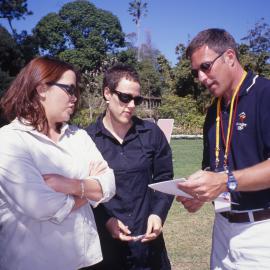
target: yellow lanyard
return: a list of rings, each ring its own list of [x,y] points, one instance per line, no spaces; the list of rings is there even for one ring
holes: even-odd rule
[[[236,88],[235,93],[234,91],[230,106],[230,110],[228,126],[226,138],[226,143],[224,157],[224,169],[226,169],[227,162],[229,149],[230,143],[230,137],[232,126],[233,119],[232,118],[235,99],[245,78],[247,74],[247,73],[245,70],[240,81]],[[218,100],[217,105],[216,124],[216,139],[215,158],[215,162],[216,170],[218,169],[219,163],[220,143],[220,124],[221,120],[220,119],[221,103],[222,97],[219,97]]]

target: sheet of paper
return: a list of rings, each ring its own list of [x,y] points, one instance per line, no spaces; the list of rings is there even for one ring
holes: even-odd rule
[[[186,181],[186,179],[184,178],[179,178],[181,179],[177,179],[160,182],[152,184],[147,185],[153,189],[161,192],[177,196],[181,196],[189,198],[193,198],[192,196],[186,193],[180,189],[178,188],[177,183]],[[231,204],[235,204],[231,201],[230,193],[226,192],[225,192],[221,194],[214,200],[215,210],[217,212],[230,211],[231,208]]]
[[[173,195],[186,197],[188,198],[192,198],[192,196],[179,189],[177,186],[177,183],[186,181],[186,179],[184,178],[179,178],[181,179],[177,179],[160,182],[152,184],[149,184],[148,186],[153,189],[161,192]]]

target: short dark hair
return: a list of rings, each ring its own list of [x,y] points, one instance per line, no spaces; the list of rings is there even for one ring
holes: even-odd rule
[[[121,79],[125,78],[125,79],[136,82],[140,84],[140,81],[139,76],[136,70],[132,66],[125,64],[121,63],[117,63],[105,72],[103,80],[103,84],[102,88],[103,94],[103,98],[105,99],[104,95],[104,91],[107,86],[110,90],[115,90],[117,87]]]
[[[78,73],[72,65],[68,63],[52,57],[44,56],[46,57],[38,57],[29,62],[19,73],[1,99],[0,106],[7,120],[11,121],[18,117],[18,119],[26,119],[33,127],[39,131],[48,131],[48,123],[44,109],[39,99],[38,93],[36,89],[39,85],[57,81],[60,79],[64,72],[70,70],[74,72],[76,76],[76,97],[79,98],[79,92],[78,88],[79,78],[80,78]]]
[[[212,50],[219,54],[220,54],[231,48],[235,51],[237,59],[238,57],[237,45],[231,34],[226,31],[227,30],[216,28],[211,28],[202,31],[197,34],[192,40],[186,50],[186,56],[189,60],[190,59],[193,53],[198,49],[206,45]]]

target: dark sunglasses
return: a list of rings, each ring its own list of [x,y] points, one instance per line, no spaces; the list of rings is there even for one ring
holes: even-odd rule
[[[134,97],[130,94],[123,93],[119,91],[115,90],[111,90],[111,92],[117,94],[118,97],[120,101],[124,103],[128,103],[132,100],[134,100],[134,104],[137,106],[141,104],[143,102],[144,98],[141,96],[136,96]]]
[[[53,85],[57,86],[66,92],[68,95],[73,96],[73,95],[76,96],[76,87],[73,85],[62,84],[60,83],[49,82],[48,84],[47,82],[48,85],[53,86]]]
[[[198,76],[199,70],[200,70],[205,73],[206,73],[210,72],[212,67],[217,59],[221,57],[224,53],[224,52],[220,54],[212,61],[209,61],[201,63],[199,69],[192,69],[191,71],[192,75],[196,78],[198,78]]]

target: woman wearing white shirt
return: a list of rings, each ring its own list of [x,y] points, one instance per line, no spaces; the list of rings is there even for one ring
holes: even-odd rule
[[[89,202],[94,206],[101,202],[107,202],[115,193],[115,185],[113,173],[86,132],[76,127],[66,124],[73,112],[78,98],[78,76],[72,66],[64,62],[51,58],[41,57],[33,60],[21,71],[5,94],[1,101],[1,108],[11,123],[0,129],[0,270],[14,269],[27,270],[32,269],[43,270],[73,270],[94,264],[102,260],[100,244],[92,211]]]

